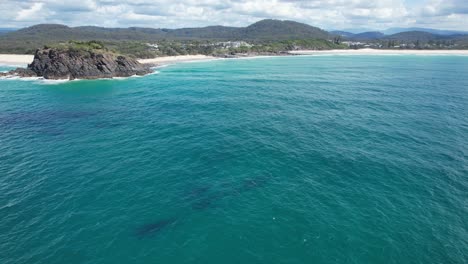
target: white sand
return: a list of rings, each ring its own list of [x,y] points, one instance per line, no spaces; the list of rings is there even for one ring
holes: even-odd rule
[[[290,54],[301,55],[374,55],[447,55],[463,55],[468,56],[468,50],[391,50],[369,49],[364,49],[354,50],[348,49],[346,50],[324,50],[320,51],[316,50],[305,50],[291,51]],[[214,57],[203,55],[184,55],[180,56],[169,56],[150,59],[139,59],[138,61],[141,63],[164,65],[182,62],[186,62],[218,59]],[[0,54],[0,65],[19,66],[25,66],[33,61],[33,55]]]
[[[4,54],[0,54],[0,65],[22,66],[25,66],[33,61],[33,55],[24,55]]]
[[[203,55],[185,55],[181,56],[174,56],[160,57],[152,59],[141,59],[137,60],[141,63],[158,64],[168,64],[180,62],[185,62],[205,60],[210,60],[215,59],[215,57]],[[25,66],[33,61],[33,55],[26,55],[4,54],[0,54],[0,65],[23,66]]]
[[[141,63],[146,64],[160,64],[158,65],[165,64],[169,64],[181,62],[201,61],[202,60],[211,60],[216,59],[215,57],[203,55],[182,55],[180,56],[171,56],[161,57],[150,59],[141,59],[137,60]]]
[[[303,55],[363,55],[468,55],[468,50],[393,50],[371,49],[359,49],[357,50],[348,49],[344,50],[306,50],[290,51],[290,54]]]

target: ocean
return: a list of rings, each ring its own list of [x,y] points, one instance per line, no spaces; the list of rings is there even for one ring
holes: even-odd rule
[[[0,264],[189,263],[465,263],[468,259],[468,56],[405,56],[307,56],[225,60],[178,64],[158,69],[154,75],[117,80],[54,82],[14,80],[0,80]]]

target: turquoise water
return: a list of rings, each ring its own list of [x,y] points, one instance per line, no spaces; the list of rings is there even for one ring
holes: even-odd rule
[[[230,60],[181,64],[159,69],[159,74],[123,80],[79,81],[58,84],[0,79],[0,264],[21,263],[293,263],[466,263],[468,256],[468,57],[432,56],[322,56]]]

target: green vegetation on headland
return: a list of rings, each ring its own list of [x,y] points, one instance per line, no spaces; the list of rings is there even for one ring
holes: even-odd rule
[[[41,49],[36,50],[33,61],[24,68],[18,68],[5,73],[5,72],[0,73],[0,76],[33,77],[41,77],[47,79],[92,79],[122,77],[127,77],[135,75],[145,75],[152,72],[150,65],[144,65],[140,63],[134,58],[127,57],[108,49],[101,43],[97,41],[70,41],[66,43],[60,43],[53,45],[48,45]]]
[[[7,53],[34,54],[37,47],[43,47],[61,49],[66,49],[77,52],[89,51],[100,52],[105,51],[137,58],[152,58],[162,56],[193,55],[199,54],[215,56],[235,56],[240,54],[255,55],[277,55],[282,54],[288,51],[300,49],[314,49],[318,50],[339,49],[346,48],[341,44],[337,44],[327,40],[315,39],[303,39],[301,40],[265,41],[254,43],[250,43],[242,41],[200,41],[196,40],[192,41],[188,40],[184,41],[165,40],[148,43],[136,41],[74,41],[60,42],[47,44],[40,46],[40,44],[35,48],[20,50],[16,48],[12,50],[0,50],[0,53]]]
[[[107,48],[105,46],[102,42],[93,40],[91,41],[81,41],[69,40],[71,41],[44,45],[44,48],[48,49],[52,48],[60,51],[81,52],[92,52],[99,53],[107,52],[111,51]]]
[[[281,54],[288,51],[300,49],[315,49],[319,50],[336,49],[341,49],[346,47],[344,45],[336,44],[326,40],[316,39],[304,39],[300,40],[267,41],[257,42],[233,41],[171,41],[165,40],[152,43],[130,42],[109,42],[105,43],[108,48],[116,51],[122,54],[133,56],[139,58],[151,58],[159,56],[194,55],[199,54],[217,56],[234,56],[240,54]]]
[[[282,54],[288,51],[302,49],[319,50],[353,48],[412,49],[468,49],[468,35],[455,35],[445,36],[416,31],[400,33],[388,36],[377,32],[369,32],[360,34],[342,33],[330,33],[312,26],[292,21],[263,20],[246,27],[234,27],[214,26],[199,28],[165,29],[143,28],[131,28],[71,27],[49,24],[38,25],[5,34],[0,36],[0,53],[25,54],[33,54],[37,48],[45,46],[57,47],[61,46],[77,50],[90,49],[98,50],[102,49],[138,58],[150,58],[158,56],[201,54],[219,56],[235,56],[239,54],[265,55],[274,54]]]

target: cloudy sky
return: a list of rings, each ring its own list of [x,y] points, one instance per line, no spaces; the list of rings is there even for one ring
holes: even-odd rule
[[[443,29],[468,30],[468,0],[0,0],[0,28],[16,27],[23,27],[41,23],[58,23],[72,26],[87,25],[93,25],[111,27],[126,27],[133,26],[175,28],[213,25],[244,26],[265,18],[285,19],[298,21],[326,29],[344,29],[351,28],[384,29],[391,27],[429,27]]]

